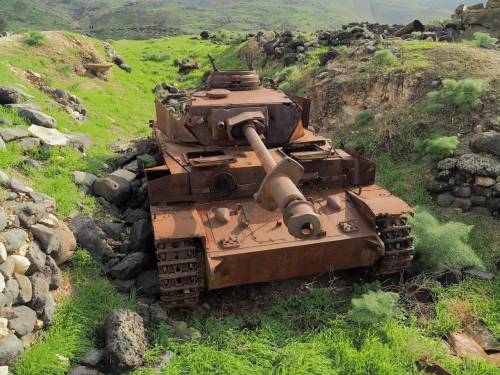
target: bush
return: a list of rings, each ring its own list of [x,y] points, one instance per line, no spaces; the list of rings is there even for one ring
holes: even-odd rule
[[[378,291],[377,292],[369,291],[368,293],[364,294],[359,298],[353,298],[351,302],[352,307],[348,312],[348,316],[350,320],[363,325],[375,325],[383,323],[400,315],[402,311],[396,306],[399,299],[398,293]]]
[[[490,34],[481,32],[477,32],[473,34],[474,38],[474,42],[477,46],[481,46],[485,44],[491,44],[495,45],[498,41],[498,39],[490,36]]]
[[[378,51],[375,52],[373,60],[376,65],[385,66],[391,65],[397,61],[398,60],[391,50],[387,49],[382,50]]]
[[[169,59],[170,57],[170,55],[166,53],[164,54],[159,54],[151,53],[153,54],[148,54],[144,55],[143,60],[144,61],[148,61],[160,63],[165,61]]]
[[[453,155],[459,143],[459,140],[457,136],[452,136],[448,137],[436,137],[418,141],[415,147],[415,153],[416,159],[424,159],[436,161],[441,160],[445,158]]]
[[[421,208],[417,207],[415,216],[408,219],[412,225],[412,232],[414,236],[414,245],[416,249],[416,261],[420,269],[425,272],[441,272],[448,271],[457,272],[469,267],[475,267],[480,269],[484,269],[483,263],[467,243],[472,227],[459,222],[449,222],[442,224],[428,212]]]
[[[484,89],[482,82],[474,79],[466,79],[458,81],[453,79],[445,79],[443,82],[443,86],[440,90],[431,92],[427,94],[426,101],[424,108],[425,112],[433,113],[441,111],[451,107],[461,112],[467,112],[480,106],[482,103],[479,97],[483,93]]]
[[[368,124],[373,120],[374,116],[373,112],[372,112],[369,110],[364,110],[360,112],[355,116],[355,124],[358,126],[364,126]]]
[[[279,89],[284,92],[290,92],[292,87],[290,82],[285,81],[279,85]]]
[[[29,46],[36,47],[43,45],[45,43],[46,39],[45,35],[39,32],[35,31],[29,33],[27,37],[24,41],[24,45],[25,44]]]

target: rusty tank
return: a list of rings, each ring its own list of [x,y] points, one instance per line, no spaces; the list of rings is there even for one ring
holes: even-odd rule
[[[158,166],[146,170],[161,290],[161,299],[166,309],[197,304],[203,291],[244,284],[257,283],[353,268],[367,269],[375,275],[387,275],[401,273],[412,260],[414,251],[410,227],[404,216],[412,212],[408,204],[374,183],[375,164],[352,151],[332,148],[330,140],[308,130],[310,101],[305,98],[289,96],[275,88],[262,86],[257,75],[251,71],[215,71],[210,74],[206,86],[191,95],[187,101],[172,108],[160,101],[156,102],[157,120],[152,124],[159,151]]]

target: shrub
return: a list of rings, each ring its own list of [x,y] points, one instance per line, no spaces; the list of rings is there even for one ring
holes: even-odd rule
[[[415,153],[416,159],[426,159],[435,161],[440,160],[453,155],[459,143],[458,136],[451,136],[449,137],[436,137],[422,140],[418,141],[415,147]]]
[[[391,65],[397,61],[397,57],[394,55],[392,51],[388,49],[383,49],[385,50],[376,51],[374,55],[373,60],[376,65],[385,66]]]
[[[474,38],[474,43],[478,46],[480,46],[486,44],[496,44],[498,41],[498,39],[490,36],[490,34],[481,32],[477,32],[473,34]]]
[[[420,269],[425,272],[441,272],[448,271],[457,272],[469,267],[475,267],[480,269],[484,269],[484,264],[475,253],[473,249],[467,244],[472,227],[459,222],[449,222],[442,224],[428,212],[421,208],[417,207],[415,216],[408,219],[412,225],[412,232],[414,236],[414,245],[416,249],[416,260]]]
[[[24,41],[24,45],[25,44],[29,46],[36,47],[43,45],[45,43],[46,39],[45,35],[39,32],[35,31],[29,33],[27,37]]]
[[[377,292],[369,291],[368,293],[364,294],[359,298],[353,298],[351,302],[352,307],[348,312],[348,316],[350,320],[363,325],[376,325],[387,321],[400,315],[401,312],[397,305],[399,298],[398,293],[378,291]]]
[[[364,126],[368,124],[373,120],[374,116],[373,112],[372,112],[369,110],[364,110],[360,112],[355,116],[355,124],[358,126]]]
[[[159,54],[151,53],[153,54],[148,54],[144,55],[143,60],[144,61],[148,61],[160,63],[165,61],[169,59],[170,57],[170,55],[166,53],[164,54]]]
[[[292,87],[290,82],[285,81],[279,85],[279,89],[285,92],[290,92]]]
[[[458,81],[453,79],[445,79],[443,82],[443,86],[440,90],[431,92],[427,94],[426,101],[424,108],[425,112],[433,113],[438,112],[450,107],[461,112],[467,112],[480,106],[482,103],[479,97],[483,93],[484,89],[482,82],[474,79],[466,79]]]

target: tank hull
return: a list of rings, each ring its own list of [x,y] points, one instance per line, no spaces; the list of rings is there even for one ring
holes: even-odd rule
[[[220,201],[190,205],[152,206],[152,215],[156,244],[160,247],[163,242],[175,240],[195,240],[202,248],[202,283],[204,289],[215,289],[244,284],[256,283],[353,268],[374,266],[385,254],[385,245],[379,235],[375,219],[382,216],[398,216],[412,211],[402,200],[374,184],[359,192],[343,189],[330,189],[308,192],[306,196],[319,214],[324,232],[316,238],[306,241],[295,238],[289,234],[279,210],[270,212],[260,207],[252,198],[235,201]],[[222,219],[217,213],[223,211],[229,214]],[[380,199],[384,201],[383,207],[377,206]]]

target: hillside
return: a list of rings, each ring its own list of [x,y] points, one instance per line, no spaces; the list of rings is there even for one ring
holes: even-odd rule
[[[0,12],[8,22],[8,28],[14,31],[31,29],[40,30],[76,30],[102,38],[147,38],[176,33],[197,33],[205,29],[212,31],[223,29],[238,31],[253,31],[263,29],[286,29],[310,31],[332,28],[353,21],[366,21],[393,24],[404,24],[414,19],[427,20],[444,18],[451,14],[456,6],[464,1],[454,0],[427,1],[393,0],[359,0],[347,2],[343,0],[293,1],[286,0],[254,1],[209,1],[191,0],[187,1],[157,0],[132,1],[120,0],[95,0],[89,1],[69,0],[3,0],[0,4]]]
[[[73,172],[79,170],[103,176],[113,170],[114,152],[129,147],[129,140],[149,135],[148,120],[154,117],[153,88],[162,81],[185,89],[198,85],[209,66],[207,54],[212,54],[223,68],[242,68],[241,55],[253,54],[262,75],[282,80],[281,87],[292,92],[307,93],[314,99],[313,125],[336,144],[344,143],[377,160],[378,182],[418,208],[417,220],[414,233],[420,241],[429,237],[430,244],[417,243],[418,267],[425,265],[426,256],[453,264],[453,259],[440,258],[456,247],[476,254],[483,269],[497,276],[500,242],[497,218],[486,214],[439,207],[426,189],[435,168],[435,160],[414,158],[419,141],[438,136],[459,136],[458,154],[469,152],[468,143],[480,125],[486,130],[499,130],[498,81],[500,53],[467,44],[453,44],[424,41],[388,42],[377,47],[393,50],[397,60],[379,64],[362,44],[351,54],[339,47],[337,58],[321,67],[317,55],[327,49],[309,50],[297,64],[285,68],[280,60],[267,60],[254,39],[238,47],[181,36],[145,41],[115,41],[112,46],[133,70],[130,74],[114,66],[104,80],[86,73],[83,64],[91,60],[106,61],[103,41],[71,33],[48,32],[40,46],[25,45],[26,34],[0,39],[0,85],[14,85],[29,94],[42,110],[55,118],[62,133],[84,135],[88,141],[84,153],[69,147],[23,151],[15,141],[7,143],[7,149],[0,151],[0,169],[57,199],[57,213],[68,220],[82,213],[90,213],[97,224],[122,220],[112,216],[112,205],[104,206],[75,184]],[[231,288],[206,294],[204,305],[193,311],[161,313],[138,288],[118,293],[123,287],[106,279],[103,267],[82,248],[63,269],[62,285],[56,296],[57,310],[53,324],[11,368],[15,375],[63,375],[80,364],[88,351],[100,344],[95,331],[113,308],[126,307],[137,310],[153,322],[148,328],[148,349],[144,365],[131,372],[135,375],[165,374],[375,374],[419,374],[436,365],[454,374],[480,375],[498,373],[489,357],[466,359],[453,355],[445,338],[450,334],[481,328],[488,339],[500,339],[499,278],[480,280],[445,271],[397,280],[360,278],[358,271]],[[426,94],[441,87],[442,79],[482,81],[485,89],[481,93],[481,106],[462,113],[451,107],[431,115],[424,111]],[[44,83],[76,95],[88,111],[86,122],[77,121],[32,84],[30,70],[39,73]],[[377,317],[367,325],[356,321],[351,302],[371,291],[390,300],[398,299],[397,306],[382,300],[361,301],[360,315]],[[173,60],[191,55],[203,68],[181,76]],[[2,108],[0,114],[24,129],[28,126],[14,111]],[[493,357],[499,348],[490,348],[487,353]],[[40,163],[33,167],[26,164],[27,159]],[[105,239],[116,248],[120,242]],[[460,260],[464,254],[450,253]],[[428,219],[427,212],[440,219]]]

